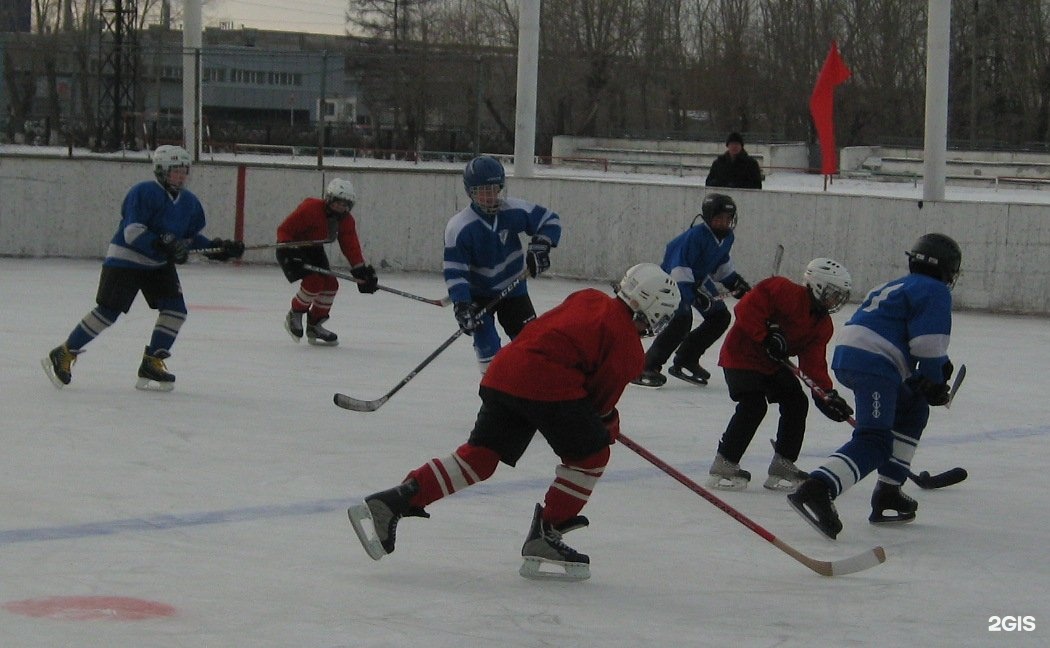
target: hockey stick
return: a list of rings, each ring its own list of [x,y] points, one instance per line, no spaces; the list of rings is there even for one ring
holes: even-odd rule
[[[785,249],[782,244],[778,244],[775,251],[773,269],[771,276],[775,276],[779,275],[779,273]]]
[[[382,285],[377,285],[377,289],[421,302],[442,307],[448,306],[452,300],[447,296],[440,299],[432,299],[420,296]],[[349,274],[308,264],[303,264],[303,268],[311,272],[333,276],[360,284],[365,281],[355,278]]]
[[[334,394],[333,399],[334,404],[344,409],[362,412],[372,412],[377,410],[410,381],[448,347],[464,334],[462,328],[456,331],[403,378],[383,396],[374,400],[362,400],[340,393]],[[526,275],[522,273],[506,287],[478,313],[479,317],[489,312],[519,285]]]
[[[886,558],[885,551],[880,545],[854,556],[836,561],[825,561],[812,558],[798,551],[752,520],[641,446],[621,432],[617,438],[620,442],[682,484],[779,549],[818,574],[830,577],[850,574],[865,570],[885,562]]]
[[[326,244],[330,242],[326,240],[312,240],[308,241],[296,241],[247,245],[243,248],[247,251],[269,249],[283,249],[307,247]],[[189,250],[192,253],[202,253],[202,254],[223,252],[223,247],[216,248],[204,248]]]
[[[917,475],[908,470],[908,478],[924,489],[935,489],[953,485],[962,481],[968,477],[967,471],[959,466],[932,476],[927,470]],[[805,384],[821,399],[827,401],[829,396],[814,381],[801,371],[789,358],[781,361],[789,370]],[[966,366],[962,365],[949,394],[949,404],[966,374]],[[845,419],[851,426],[856,427],[856,421],[852,416]]]

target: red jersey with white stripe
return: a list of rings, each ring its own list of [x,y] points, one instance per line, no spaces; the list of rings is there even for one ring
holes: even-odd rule
[[[813,314],[813,303],[807,287],[782,277],[771,277],[756,284],[739,302],[734,310],[735,320],[726,337],[719,356],[719,365],[725,368],[750,370],[770,375],[781,369],[781,365],[768,357],[762,343],[768,332],[768,324],[779,324],[786,339],[790,356],[797,356],[800,369],[826,391],[834,388],[827,369],[826,348],[834,330],[831,318],[825,313]]]
[[[511,343],[498,352],[482,379],[482,385],[522,398],[541,401],[590,400],[600,415],[614,408],[628,383],[643,371],[644,353],[639,334],[632,320],[633,314],[623,301],[594,289],[586,289],[569,295],[563,303],[529,323]]]

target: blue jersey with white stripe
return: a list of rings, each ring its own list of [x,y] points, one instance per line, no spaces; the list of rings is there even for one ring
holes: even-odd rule
[[[950,339],[952,299],[950,289],[942,281],[926,275],[913,273],[873,289],[839,333],[832,361],[833,368],[906,380],[917,372],[937,384],[944,383],[943,367],[949,360],[947,352]]]
[[[494,215],[481,214],[472,204],[452,217],[447,224],[444,236],[443,274],[450,298],[455,302],[481,300],[495,297],[525,270],[525,256],[519,234],[524,233],[531,236],[542,235],[550,239],[555,248],[560,240],[561,230],[559,215],[547,208],[516,198],[506,198],[501,201],[499,212]],[[526,294],[526,285],[523,281],[508,297]]]
[[[732,230],[720,241],[705,222],[701,222],[671,240],[666,246],[664,258],[661,268],[677,283],[681,294],[680,311],[689,309],[694,301],[697,283],[701,282],[704,290],[711,296],[719,295],[719,288],[714,282],[724,283],[733,279],[737,273],[729,253],[736,238]]]
[[[166,255],[154,247],[154,243],[162,236],[169,233],[186,241],[188,249],[209,248],[212,242],[200,233],[205,226],[205,214],[199,199],[187,189],[181,189],[174,198],[157,180],[140,182],[132,187],[124,199],[121,210],[121,222],[108,247],[103,265],[129,268],[150,269],[161,267],[167,262]]]

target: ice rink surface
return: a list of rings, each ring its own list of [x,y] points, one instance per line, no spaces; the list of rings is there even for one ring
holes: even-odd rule
[[[395,484],[426,459],[447,455],[466,439],[478,408],[478,372],[468,339],[461,339],[375,413],[348,412],[331,404],[336,390],[365,399],[381,397],[456,329],[451,311],[384,293],[363,296],[343,283],[329,325],[342,339],[336,349],[294,344],[281,326],[293,290],[275,267],[192,263],[180,269],[190,314],[167,365],[179,378],[172,394],[135,391],[135,372],[156,317],[142,300],[80,355],[67,388],[54,389],[39,362],[92,307],[100,263],[96,261],[0,259],[0,322],[3,424],[0,472],[0,645],[16,647],[101,646],[112,648],[181,647],[746,646],[1050,646],[1049,492],[1050,412],[1047,396],[1050,332],[1047,319],[957,311],[950,354],[970,372],[951,410],[936,407],[912,468],[936,472],[963,465],[971,476],[961,484],[932,492],[906,487],[921,502],[915,524],[879,529],[867,524],[872,476],[837,500],[845,528],[836,543],[822,539],[789,508],[783,495],[761,489],[777,417],[772,409],[741,464],[757,476],[748,490],[717,495],[798,550],[818,559],[839,559],[882,544],[889,561],[857,575],[821,578],[620,444],[587,509],[591,525],[566,539],[592,559],[592,579],[581,583],[535,582],[519,577],[520,549],[533,511],[552,478],[556,458],[538,436],[517,468],[501,466],[490,480],[428,507],[433,518],[402,521],[396,552],[376,563],[367,557],[346,520],[350,500]],[[658,392],[630,386],[620,404],[624,433],[702,484],[732,407],[719,370],[709,386],[700,389],[674,379]],[[849,437],[849,429],[812,411],[800,468],[811,469]],[[545,311],[588,283],[545,278],[530,283],[537,310]],[[426,296],[445,294],[439,274],[379,274],[384,284]],[[992,631],[993,617],[1030,617],[1035,629]],[[713,370],[717,346],[701,360]],[[856,304],[835,315],[843,323]]]

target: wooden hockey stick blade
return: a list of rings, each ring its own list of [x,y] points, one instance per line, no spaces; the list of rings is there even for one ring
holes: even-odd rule
[[[340,393],[336,393],[333,398],[334,404],[344,409],[363,412],[370,412],[375,411],[381,407],[389,398],[389,396],[384,396],[375,400],[367,401],[351,397],[345,394]]]
[[[848,575],[869,569],[885,562],[886,558],[885,550],[880,545],[853,556],[833,561],[827,561],[815,559],[803,554],[778,538],[775,538],[770,542],[787,554],[819,575],[828,577]]]
[[[641,446],[621,432],[618,438],[621,443],[709,502],[794,559],[818,574],[830,577],[850,574],[865,570],[885,562],[886,558],[885,550],[879,545],[858,555],[835,561],[823,561],[812,558],[798,551],[709,491]]]
[[[924,471],[917,475],[913,473],[909,472],[908,477],[923,489],[928,490],[943,488],[949,486],[959,483],[967,479],[968,475],[967,471],[961,467],[956,467],[935,475],[931,475],[928,471]]]

